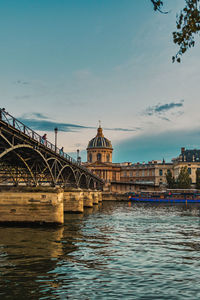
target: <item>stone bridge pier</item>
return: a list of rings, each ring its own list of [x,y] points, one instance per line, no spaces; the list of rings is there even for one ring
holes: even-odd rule
[[[61,189],[63,188],[40,187],[6,187],[4,188],[0,188],[0,222],[7,223],[27,223],[50,224],[55,224],[62,225],[64,222],[64,212],[73,213],[83,213],[84,208],[90,208],[102,201],[102,191],[77,188],[69,188]]]
[[[59,188],[52,188],[48,187],[42,188],[15,187],[14,187],[8,187],[4,188],[0,188],[0,222],[7,223],[27,223],[50,224],[56,224],[61,225],[64,223],[63,202],[63,190]]]
[[[78,188],[79,189],[73,188],[65,188],[64,191],[63,202],[64,208],[64,212],[71,212],[78,213],[82,213],[84,209],[83,200],[84,197],[82,189]]]
[[[99,195],[98,191],[92,191],[94,192],[90,192],[92,193],[93,201],[93,205],[98,205],[99,201]]]
[[[102,193],[101,191],[76,188],[65,188],[64,191],[64,195],[63,199],[64,205],[64,212],[68,212],[81,213],[84,211],[84,207],[90,208],[102,201]]]
[[[88,208],[93,207],[93,191],[89,190],[84,190],[83,193],[83,203],[84,207]]]

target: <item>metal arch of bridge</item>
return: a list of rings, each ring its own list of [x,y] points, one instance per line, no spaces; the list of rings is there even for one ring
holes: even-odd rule
[[[43,141],[42,137],[6,112],[4,109],[0,109],[0,185],[5,184],[36,186],[41,185],[61,186],[65,187],[70,186],[84,188],[97,189],[101,190],[104,183],[100,178],[85,168],[78,162],[72,158],[67,154],[63,152],[48,141]]]

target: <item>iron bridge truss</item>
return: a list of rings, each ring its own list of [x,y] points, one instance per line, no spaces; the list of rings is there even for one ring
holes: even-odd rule
[[[103,180],[81,165],[82,164],[71,157],[53,144],[46,140],[44,141],[41,136],[5,111],[5,109],[0,109],[0,185],[19,185],[34,186],[43,185],[69,187],[92,189],[97,189],[101,190],[104,184]]]

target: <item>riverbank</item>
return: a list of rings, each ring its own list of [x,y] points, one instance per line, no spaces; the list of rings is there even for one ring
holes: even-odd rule
[[[102,192],[102,200],[105,201],[128,201],[128,195],[126,194],[118,193],[106,192]]]

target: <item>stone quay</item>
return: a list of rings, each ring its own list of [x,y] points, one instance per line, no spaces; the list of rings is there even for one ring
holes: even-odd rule
[[[16,187],[6,186],[4,187],[0,187],[0,223],[22,223],[31,224],[64,225],[64,213],[83,213],[85,207],[92,207],[102,201],[102,191],[71,188],[57,188],[44,186],[40,187],[28,187],[22,186]]]

